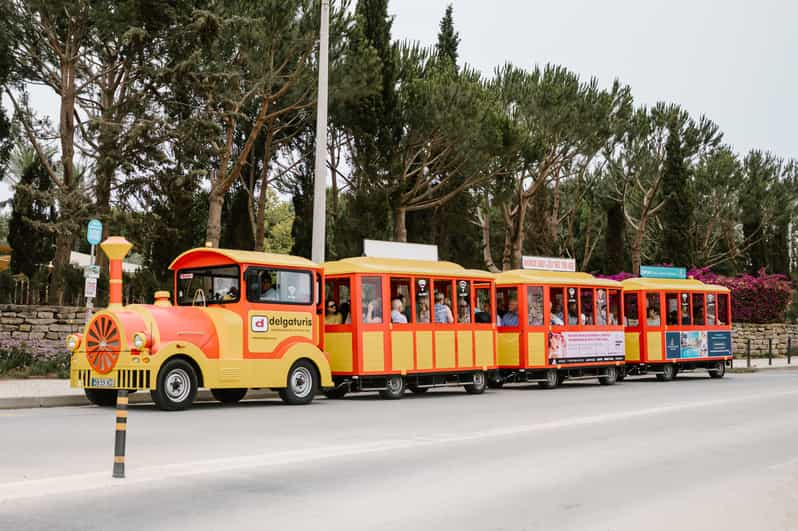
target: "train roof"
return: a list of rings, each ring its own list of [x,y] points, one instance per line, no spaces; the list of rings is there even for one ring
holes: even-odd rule
[[[600,278],[595,277],[587,273],[581,272],[565,272],[544,270],[522,269],[516,269],[495,274],[497,285],[522,284],[543,284],[576,285],[596,287],[621,288],[621,283],[613,280]]]
[[[723,286],[704,283],[695,279],[674,279],[652,278],[629,278],[621,282],[625,290],[667,291],[688,291],[715,292],[730,293],[729,289]]]
[[[215,248],[203,247],[186,251],[173,260],[169,267],[170,270],[194,266],[193,262],[202,262],[203,267],[207,265],[208,259],[219,258],[225,259],[224,263],[243,263],[267,266],[312,268],[316,269],[320,266],[312,261],[304,258],[290,255],[251,251]]]
[[[361,273],[368,274],[389,274],[448,277],[459,278],[494,279],[493,274],[480,270],[467,269],[453,262],[369,257],[354,257],[324,263],[325,274],[329,275]]]

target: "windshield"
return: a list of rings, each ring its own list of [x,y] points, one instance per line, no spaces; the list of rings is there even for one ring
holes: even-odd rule
[[[182,269],[178,271],[177,291],[177,305],[196,305],[209,304],[230,303],[239,301],[240,287],[239,270],[238,266],[222,266],[220,267],[212,267],[189,269]]]

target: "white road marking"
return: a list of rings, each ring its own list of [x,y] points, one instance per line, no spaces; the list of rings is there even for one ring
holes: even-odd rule
[[[408,439],[391,439],[354,444],[322,447],[281,452],[273,452],[248,456],[223,458],[147,467],[127,467],[127,476],[124,480],[110,478],[111,461],[107,471],[4,483],[0,483],[0,504],[19,499],[34,498],[99,489],[110,489],[117,491],[128,486],[169,479],[272,466],[278,466],[327,459],[393,451],[428,446],[467,442],[481,439],[496,438],[602,423],[622,421],[635,418],[717,406],[797,395],[798,390],[772,393],[763,393],[689,403],[669,405],[622,412],[610,413],[531,424],[483,430],[468,433],[432,435]]]

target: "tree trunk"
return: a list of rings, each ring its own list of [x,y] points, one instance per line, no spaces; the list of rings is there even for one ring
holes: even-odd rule
[[[612,274],[623,271],[625,265],[624,256],[624,243],[625,221],[623,209],[623,204],[620,202],[613,202],[606,211],[607,227],[605,237],[605,248],[606,272]]]
[[[64,305],[64,295],[66,284],[66,269],[69,265],[71,252],[74,241],[74,236],[71,232],[63,230],[59,230],[56,237],[56,246],[52,274],[48,296],[48,303],[52,305]]]
[[[97,216],[103,223],[103,240],[109,236],[110,208],[111,192],[116,166],[116,158],[117,140],[111,125],[115,121],[113,116],[114,94],[113,80],[115,72],[112,71],[105,76],[104,85],[101,95],[101,122],[97,156],[98,160],[96,175],[95,192]],[[104,253],[100,252],[97,255],[97,263],[104,271],[108,266],[108,260]]]
[[[401,206],[396,208],[395,213],[394,241],[401,242],[407,242],[407,238],[406,215],[407,212],[405,207]]]
[[[632,274],[639,276],[640,272],[642,248],[642,243],[644,231],[642,230],[637,230],[630,245],[630,252],[632,264]]]
[[[224,192],[216,187],[212,187],[209,196],[208,219],[206,233],[206,246],[209,242],[213,248],[218,248],[221,236],[221,221],[224,202]]]
[[[490,206],[488,200],[486,200],[486,206],[483,212],[478,212],[482,235],[482,244],[483,258],[486,268],[490,271],[494,273],[500,272],[493,259],[491,250],[490,217]]]

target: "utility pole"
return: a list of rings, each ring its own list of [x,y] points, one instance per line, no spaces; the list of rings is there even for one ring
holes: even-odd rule
[[[319,45],[319,70],[318,87],[315,170],[312,239],[312,260],[320,264],[325,261],[326,217],[326,170],[327,148],[326,144],[327,128],[328,84],[329,8],[329,0],[321,0],[321,23]]]

